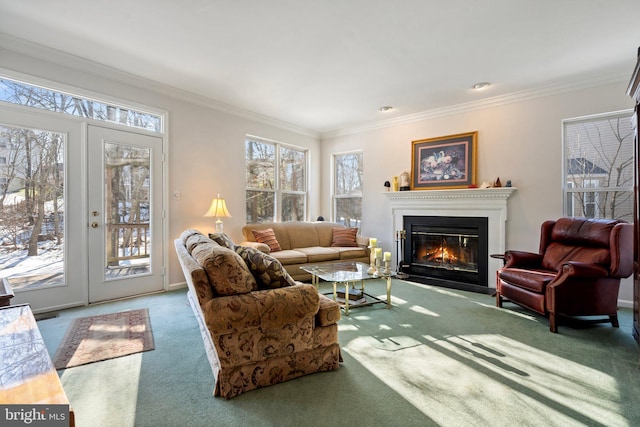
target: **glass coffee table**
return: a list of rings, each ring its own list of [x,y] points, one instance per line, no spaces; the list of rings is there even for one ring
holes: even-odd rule
[[[333,299],[341,304],[345,311],[345,315],[349,315],[349,308],[365,306],[381,303],[385,304],[388,310],[391,306],[391,278],[395,276],[395,272],[390,272],[385,274],[380,271],[376,274],[371,275],[367,273],[370,265],[360,262],[337,262],[331,263],[306,266],[300,268],[312,275],[312,284],[318,289],[320,279],[333,283]],[[365,292],[365,281],[371,279],[386,279],[386,300],[369,294]],[[338,287],[344,287],[344,292],[338,291]]]

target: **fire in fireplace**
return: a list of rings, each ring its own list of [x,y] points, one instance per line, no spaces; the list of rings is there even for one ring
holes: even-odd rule
[[[405,271],[414,279],[428,283],[462,289],[478,291],[477,287],[481,285],[483,293],[488,286],[487,280],[488,258],[488,218],[478,217],[408,216],[403,217],[407,238],[404,256]]]

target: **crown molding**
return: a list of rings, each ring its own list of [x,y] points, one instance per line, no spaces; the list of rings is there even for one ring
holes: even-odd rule
[[[71,67],[82,72],[122,84],[133,85],[163,95],[179,99],[196,105],[264,124],[299,134],[319,139],[320,133],[309,129],[303,128],[287,122],[242,108],[170,86],[90,60],[55,49],[51,48],[0,32],[0,48],[65,67]]]
[[[628,73],[617,73],[567,82],[556,83],[543,86],[533,89],[514,92],[481,100],[438,108],[390,119],[368,123],[364,125],[324,132],[320,134],[322,140],[343,136],[367,132],[437,118],[521,102],[542,98],[589,88],[618,83],[628,83]]]
[[[521,102],[589,88],[617,83],[628,83],[628,73],[611,74],[594,77],[551,84],[529,90],[525,90],[480,100],[433,109],[356,126],[320,132],[305,128],[258,113],[154,81],[93,61],[5,34],[0,32],[0,48],[47,61],[61,66],[73,68],[101,78],[123,84],[134,85],[167,96],[217,111],[321,140],[378,130],[417,122]]]

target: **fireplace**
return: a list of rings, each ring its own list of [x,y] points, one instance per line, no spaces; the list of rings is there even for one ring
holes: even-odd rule
[[[437,282],[439,285],[469,290],[486,291],[488,285],[487,281],[488,255],[488,218],[484,217],[417,216],[404,216],[403,220],[406,233],[405,252],[403,256],[403,270],[414,280],[428,279],[429,283]]]
[[[409,280],[426,284],[458,288],[477,292],[490,293],[494,291],[496,270],[502,266],[502,261],[489,255],[504,253],[506,240],[507,200],[517,189],[510,187],[483,189],[444,189],[438,190],[385,192],[391,212],[392,221],[388,236],[393,242],[398,232],[405,231],[404,247],[402,255],[393,254],[394,260],[393,265],[403,264],[404,268],[411,276]],[[419,218],[417,217],[438,218],[448,218],[451,222],[439,225],[440,229],[431,234],[442,233],[445,237],[460,224],[462,228],[461,247],[456,251],[465,253],[475,244],[475,240],[468,237],[468,227],[478,228],[477,273],[473,267],[477,263],[470,258],[463,267],[441,262],[439,266],[433,266],[431,261],[425,265],[413,261],[413,255],[410,247],[412,239],[411,230],[405,224],[405,218]],[[443,277],[451,273],[456,276]],[[475,223],[480,219],[480,224]]]

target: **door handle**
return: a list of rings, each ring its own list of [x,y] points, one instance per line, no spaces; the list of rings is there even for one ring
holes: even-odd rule
[[[99,226],[98,222],[92,222],[91,225],[92,229],[93,227],[94,229],[99,227]]]

